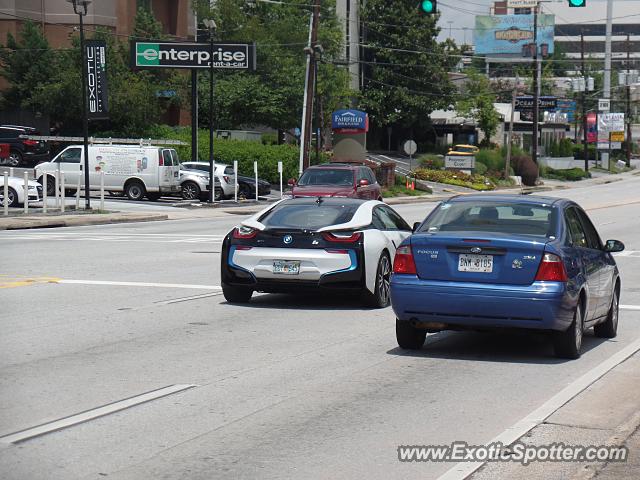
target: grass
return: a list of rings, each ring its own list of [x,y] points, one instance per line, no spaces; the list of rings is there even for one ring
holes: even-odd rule
[[[430,190],[414,190],[408,189],[403,185],[394,185],[394,186],[387,188],[382,191],[382,197],[387,198],[402,196],[420,196],[424,194],[429,194],[433,192]]]

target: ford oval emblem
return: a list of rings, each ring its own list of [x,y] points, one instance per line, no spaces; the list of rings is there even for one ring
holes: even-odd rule
[[[291,244],[293,240],[293,237],[290,235],[285,235],[283,238],[283,242],[286,244]]]
[[[472,247],[470,250],[471,253],[478,254],[482,252],[482,249],[479,247]]]

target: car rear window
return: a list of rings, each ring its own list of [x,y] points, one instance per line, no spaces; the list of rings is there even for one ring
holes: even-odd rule
[[[277,206],[260,219],[260,222],[268,228],[275,229],[295,229],[314,230],[333,225],[345,223],[350,221],[359,205],[344,205],[336,204],[332,205],[320,204],[315,204],[281,205]]]
[[[353,186],[353,174],[352,170],[344,169],[324,169],[309,169],[303,173],[298,182],[298,185],[302,186],[315,185],[328,185]]]
[[[437,208],[421,228],[420,232],[461,232],[476,231],[539,236],[544,237],[555,236],[557,209],[549,205],[535,205],[524,203],[514,203],[510,204],[488,201],[486,202],[462,202],[444,203]]]

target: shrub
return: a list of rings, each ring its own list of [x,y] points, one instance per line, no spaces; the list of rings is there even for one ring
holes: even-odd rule
[[[483,163],[476,161],[475,166],[474,173],[481,175],[485,175],[488,169],[486,165]]]
[[[541,176],[548,178],[561,180],[574,181],[582,180],[591,176],[583,170],[579,168],[557,170],[550,167],[546,167],[543,169],[541,169]]]
[[[433,154],[425,154],[418,157],[419,165],[424,168],[437,170],[444,168],[444,160],[441,155]]]
[[[573,155],[573,145],[574,145],[571,139],[564,137],[566,138],[562,138],[559,144],[559,156],[564,157],[572,157]]]
[[[263,133],[261,137],[262,144],[267,145],[277,145],[278,143],[278,138],[277,134],[273,133]]]
[[[474,190],[491,190],[495,189],[495,185],[487,177],[477,174],[473,174],[469,175],[456,170],[432,170],[419,168],[414,172],[417,179],[455,185],[476,189]]]
[[[496,149],[482,149],[475,155],[476,163],[479,162],[485,165],[488,171],[497,172],[504,169],[504,159],[502,155],[500,150]]]
[[[573,157],[576,159],[580,159],[584,160],[584,150],[582,144],[572,144]],[[589,160],[595,160],[596,156],[596,150],[595,145],[590,144],[588,147],[588,154]]]
[[[527,186],[534,186],[538,175],[538,168],[537,166],[530,156],[524,155],[518,155],[516,156],[512,156],[511,161],[511,166],[513,167],[515,174],[522,177],[522,183]]]

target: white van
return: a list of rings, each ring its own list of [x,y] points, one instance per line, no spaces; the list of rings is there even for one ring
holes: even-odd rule
[[[106,191],[124,192],[130,200],[140,200],[146,195],[149,200],[155,201],[163,194],[180,192],[179,171],[179,159],[175,149],[150,146],[122,145],[110,145],[92,145],[88,146],[89,158],[89,181],[91,190],[100,190],[100,172],[104,172],[104,187]],[[66,148],[49,162],[39,164],[35,168],[35,178],[43,185],[43,175],[48,174],[47,183],[47,195],[54,195],[55,187],[54,173],[58,171],[64,172],[65,188],[76,189],[79,181],[84,186],[84,177],[82,169],[84,164],[83,145],[73,145]]]

